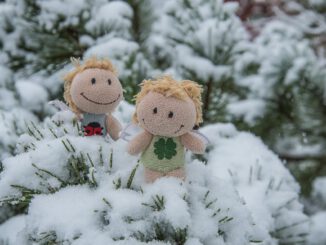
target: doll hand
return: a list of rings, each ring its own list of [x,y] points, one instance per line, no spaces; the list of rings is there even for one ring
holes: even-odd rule
[[[203,154],[205,151],[205,147],[206,149],[205,143],[197,136],[194,133],[190,132],[181,136],[181,142],[183,146],[196,154]]]
[[[107,125],[108,133],[115,142],[117,139],[118,141],[120,132],[122,129],[121,125],[117,119],[111,115],[107,115],[106,123]]]
[[[146,131],[144,131],[140,133],[128,143],[127,150],[130,155],[136,155],[140,153],[146,149],[150,143],[152,139],[153,136],[149,133]]]

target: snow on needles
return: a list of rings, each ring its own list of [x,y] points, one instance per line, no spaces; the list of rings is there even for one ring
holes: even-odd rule
[[[302,206],[297,202],[298,186],[276,156],[251,134],[237,132],[232,125],[218,125],[204,127],[203,132],[210,137],[213,144],[211,149],[206,156],[207,164],[188,156],[187,179],[185,183],[173,178],[163,178],[153,184],[145,184],[143,180],[143,167],[138,165],[136,157],[132,157],[125,153],[126,142],[120,140],[116,142],[107,142],[101,137],[88,138],[80,136],[79,128],[70,112],[60,112],[44,121],[43,126],[32,129],[32,133],[24,135],[19,140],[18,155],[4,160],[4,170],[0,176],[0,201],[8,200],[14,204],[30,202],[27,215],[19,217],[17,233],[0,233],[0,241],[24,241],[31,240],[37,243],[52,242],[74,244],[172,244],[180,242],[190,245],[201,244],[248,244],[259,241],[275,245],[277,240],[292,235],[293,237],[306,231],[306,217],[302,212]],[[115,114],[125,122],[132,107],[124,102]],[[10,229],[14,221],[9,219],[0,229]],[[278,231],[285,222],[291,228]],[[291,224],[302,221],[303,223],[292,228]],[[32,199],[28,196],[26,192],[32,193]],[[272,236],[273,232],[278,235]]]

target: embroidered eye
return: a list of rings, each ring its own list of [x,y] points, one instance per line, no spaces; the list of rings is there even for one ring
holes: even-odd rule
[[[168,115],[169,118],[173,118],[174,113],[171,111],[170,111]]]
[[[112,82],[111,79],[108,79],[108,85],[111,85]]]
[[[93,86],[96,82],[96,79],[94,78],[93,79],[92,77],[91,82]]]
[[[157,108],[156,106],[153,110],[153,114],[157,114]]]

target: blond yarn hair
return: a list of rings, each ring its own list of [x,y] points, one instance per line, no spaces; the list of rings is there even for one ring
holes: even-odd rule
[[[73,112],[79,115],[81,112],[77,105],[73,102],[72,97],[70,92],[73,80],[77,74],[78,74],[88,69],[92,69],[96,68],[110,71],[111,72],[117,76],[117,72],[115,68],[112,64],[108,59],[99,59],[95,57],[91,57],[91,58],[85,60],[83,64],[81,64],[79,59],[73,58],[71,58],[71,61],[75,68],[64,76],[64,98]]]
[[[133,116],[133,121],[138,124],[137,113],[137,108],[142,99],[150,92],[156,92],[161,94],[167,97],[174,97],[178,99],[185,100],[189,97],[193,102],[196,109],[196,125],[198,125],[203,121],[202,116],[202,99],[201,101],[202,86],[194,82],[189,80],[185,80],[179,81],[175,80],[170,76],[163,76],[153,80],[144,80],[140,85],[142,90],[135,96],[136,106],[136,110]]]

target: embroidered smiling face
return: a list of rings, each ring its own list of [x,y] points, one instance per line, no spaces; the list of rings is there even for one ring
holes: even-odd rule
[[[192,130],[194,126],[199,125],[202,121],[201,97],[202,87],[198,84],[192,81],[186,80],[178,81],[169,76],[163,76],[153,80],[145,80],[140,84],[141,90],[135,97],[136,103],[136,110],[133,116],[133,121],[138,124],[147,131],[154,135],[170,137],[175,137],[180,136]]]
[[[157,135],[169,137],[176,137],[181,135],[192,130],[196,122],[196,110],[195,106],[193,102],[189,97],[184,100],[178,99],[174,97],[167,97],[159,93],[154,92],[150,92],[145,96],[139,104],[137,108],[137,113],[138,121],[141,127],[142,127],[152,134]]]
[[[70,90],[71,98],[73,102],[81,111],[91,113],[98,114],[102,114],[112,112],[117,106],[121,100],[123,95],[123,91],[120,82],[113,72],[107,70],[96,68],[91,68],[83,71],[79,73],[74,77],[72,81]]]
[[[117,106],[123,97],[123,89],[117,77],[117,73],[111,62],[107,59],[99,59],[95,57],[92,57],[81,62],[77,59],[72,58],[72,61],[74,68],[64,76],[65,81],[64,86],[64,98],[73,112],[78,116],[84,112],[96,114],[100,114],[111,113]]]

